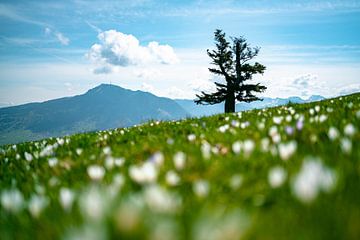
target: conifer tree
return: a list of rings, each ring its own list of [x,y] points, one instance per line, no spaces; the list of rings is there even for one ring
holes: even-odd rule
[[[263,74],[266,68],[265,66],[257,62],[251,64],[250,61],[258,55],[260,48],[257,47],[251,48],[244,37],[231,38],[232,42],[232,46],[226,39],[225,33],[221,30],[217,29],[214,33],[215,37],[216,50],[207,50],[207,54],[212,60],[211,64],[215,65],[214,69],[209,67],[209,71],[214,74],[222,76],[226,84],[215,82],[216,88],[216,92],[210,93],[201,92],[201,95],[196,95],[198,99],[194,100],[196,104],[212,105],[220,103],[225,101],[225,112],[234,112],[236,100],[240,102],[253,102],[251,101],[262,100],[253,94],[257,92],[262,92],[266,90],[265,86],[258,84],[247,84],[247,81],[252,80],[252,76],[255,74]]]

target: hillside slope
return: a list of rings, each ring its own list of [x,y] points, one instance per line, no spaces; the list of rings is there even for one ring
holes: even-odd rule
[[[360,93],[349,96],[313,103],[288,105],[280,107],[178,121],[150,122],[136,127],[94,132],[15,145],[0,147],[0,239],[197,239],[360,239]]]
[[[82,95],[52,100],[41,103],[33,103],[0,109],[0,144],[10,143],[33,140],[53,136],[59,136],[87,131],[101,130],[119,127],[125,127],[135,125],[151,119],[164,120],[179,119],[186,116],[187,112],[171,99],[158,97],[152,94],[145,92],[128,90],[114,85],[102,84]]]

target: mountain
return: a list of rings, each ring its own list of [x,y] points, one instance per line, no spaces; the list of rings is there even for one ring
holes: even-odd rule
[[[325,98],[319,95],[314,95],[309,98],[305,100],[299,97],[279,98],[265,98],[261,101],[255,101],[250,103],[246,103],[242,102],[236,104],[236,111],[242,111],[254,109],[258,109],[262,108],[279,106],[288,104],[289,102],[294,103],[304,103],[324,100]],[[193,100],[181,99],[174,100],[183,108],[194,117],[207,116],[220,113],[223,113],[224,109],[224,103],[213,105],[196,105]]]
[[[179,119],[189,115],[187,112],[174,101],[168,98],[158,97],[150,93],[125,89],[118,86],[107,84],[102,84],[79,96],[61,98],[40,103],[31,103],[23,105],[10,107],[0,108],[0,144],[14,143],[22,141],[27,141],[39,139],[46,137],[57,136],[87,131],[102,130],[111,128],[132,126],[151,119],[158,120],[164,120]]]

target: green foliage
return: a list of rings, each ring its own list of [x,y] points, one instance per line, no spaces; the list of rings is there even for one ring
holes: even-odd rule
[[[286,106],[206,117],[164,122],[149,122],[135,127],[88,133],[0,147],[0,239],[225,239],[360,239],[360,209],[360,94],[340,98],[305,104],[290,104]]]

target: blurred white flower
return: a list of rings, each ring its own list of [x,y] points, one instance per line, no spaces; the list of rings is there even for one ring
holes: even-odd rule
[[[107,156],[105,159],[105,167],[110,170],[114,167],[114,158],[110,156]]]
[[[49,158],[48,161],[49,166],[51,167],[55,167],[58,163],[58,159],[54,157],[53,158]]]
[[[340,146],[343,152],[349,154],[351,153],[352,149],[352,143],[350,139],[346,138],[342,138],[340,142]]]
[[[265,138],[261,139],[261,148],[263,152],[267,152],[269,151],[270,141],[268,138]]]
[[[287,134],[287,135],[291,135],[295,132],[294,131],[293,127],[289,126],[286,126],[285,130]]]
[[[208,195],[210,188],[209,183],[205,180],[198,180],[193,183],[193,190],[196,195],[201,198],[204,197],[206,197]]]
[[[130,166],[129,171],[130,178],[134,181],[140,184],[147,183],[151,183],[156,181],[158,172],[155,166],[152,162],[146,162],[139,166]]]
[[[281,141],[281,137],[276,126],[272,126],[269,130],[269,136],[273,139],[271,140],[275,143],[279,143]]]
[[[186,137],[189,139],[187,140],[191,142],[194,141],[196,139],[196,135],[194,134],[190,134]]]
[[[26,152],[24,154],[25,159],[29,162],[33,160],[33,157],[30,153]]]
[[[318,105],[315,106],[315,111],[318,112],[320,111],[320,106]]]
[[[303,124],[304,125],[302,120],[298,120],[300,121],[297,121],[296,127],[299,131],[300,130],[303,128]]]
[[[149,208],[153,211],[163,213],[172,213],[176,211],[180,205],[180,199],[177,198],[172,194],[157,185],[151,185],[147,187],[146,186],[144,194],[145,200],[145,201]]]
[[[173,157],[173,161],[176,169],[179,170],[181,170],[185,168],[186,160],[186,154],[183,152],[177,152]]]
[[[239,121],[235,120],[232,120],[231,123],[232,126],[236,128],[240,126],[240,125]]]
[[[64,210],[68,211],[71,210],[75,196],[74,192],[71,190],[67,188],[61,188],[59,192],[59,201]]]
[[[168,145],[173,145],[174,144],[174,140],[172,138],[168,138],[166,142],[167,142]]]
[[[43,210],[48,204],[48,199],[41,195],[32,195],[32,196],[29,201],[28,206],[29,211],[33,217],[38,217]]]
[[[48,145],[43,149],[42,149],[39,155],[41,156],[39,157],[45,157],[50,155],[53,154],[54,147],[52,145]]]
[[[90,165],[87,169],[88,176],[93,180],[100,180],[104,177],[105,173],[105,169],[101,166],[97,165]]]
[[[151,154],[150,158],[147,160],[153,163],[158,167],[162,166],[164,161],[164,156],[162,152],[158,151],[156,152],[152,155]]]
[[[85,218],[87,218],[94,221],[98,221],[102,219],[105,213],[105,208],[108,204],[107,197],[106,193],[101,191],[98,187],[92,186],[91,186],[81,193],[79,200],[79,206],[81,211]]]
[[[287,174],[284,168],[279,166],[277,166],[270,169],[268,175],[268,181],[271,187],[276,188],[280,187],[283,184],[287,177]]]
[[[347,135],[351,137],[355,134],[356,130],[353,124],[349,123],[344,127],[344,131],[345,135]]]
[[[339,131],[334,127],[330,127],[328,132],[328,136],[330,140],[334,140],[339,137]]]
[[[62,138],[57,138],[57,142],[60,146],[64,144],[65,142],[66,141]]]
[[[24,199],[22,193],[17,189],[9,189],[11,190],[6,190],[1,193],[1,204],[3,208],[11,212],[13,212],[15,213],[22,209],[24,203]]]
[[[81,148],[77,148],[76,151],[77,155],[81,156],[80,155],[82,154],[83,150]]]
[[[238,174],[236,174],[234,175],[230,178],[229,184],[230,186],[233,190],[237,190],[241,185],[243,181],[243,179],[242,175]]]
[[[177,173],[171,170],[166,173],[166,181],[168,185],[173,186],[177,186],[180,182],[180,178],[177,174]]]
[[[239,154],[242,148],[242,144],[243,145],[241,141],[237,141],[232,144],[232,149],[235,154]]]
[[[250,124],[247,120],[246,122],[242,122],[240,125],[241,129],[245,129],[246,127],[250,126]]]
[[[254,141],[253,141],[249,139],[248,139],[244,141],[243,144],[243,149],[246,156],[247,154],[247,156],[251,154],[255,147],[255,145]]]
[[[119,158],[114,158],[114,165],[118,167],[124,166],[123,165],[125,162],[125,158],[121,158],[123,157]]]
[[[283,120],[283,116],[277,116],[273,117],[273,122],[278,125],[281,124],[282,120]]]
[[[335,172],[324,166],[319,159],[306,159],[303,163],[300,171],[295,178],[292,188],[295,195],[299,200],[305,203],[309,203],[315,199],[320,191],[324,191],[327,192],[331,190],[335,185],[336,181],[336,176]]]
[[[229,125],[228,124],[224,124],[226,125],[220,126],[218,130],[222,133],[224,133],[229,129]]]
[[[282,160],[288,160],[295,152],[297,148],[297,142],[293,140],[287,143],[280,143],[278,146],[279,154]]]
[[[108,146],[103,148],[103,153],[106,155],[111,155],[111,148]],[[105,136],[107,136],[106,134]]]
[[[318,120],[319,120],[320,123],[322,123],[327,120],[327,116],[323,114],[321,115],[320,115]]]
[[[257,124],[257,127],[261,130],[263,130],[265,128],[265,124],[262,122],[261,122]]]
[[[360,111],[359,109],[356,113],[356,116],[359,120],[360,118]]]
[[[211,156],[211,146],[207,141],[203,141],[201,146],[201,150],[203,158],[205,159],[209,159]]]

